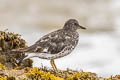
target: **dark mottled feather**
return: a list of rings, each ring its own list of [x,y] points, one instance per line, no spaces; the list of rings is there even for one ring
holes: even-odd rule
[[[71,53],[76,46],[78,42],[79,38],[79,34],[77,33],[77,29],[82,28],[80,29],[85,29],[85,28],[79,25],[78,21],[74,19],[69,19],[71,20],[68,20],[65,24],[63,28],[56,31],[50,33],[44,36],[33,45],[27,48],[19,50],[19,51],[24,52],[28,54],[31,53],[35,53],[35,55],[33,56],[31,57],[40,57],[38,58],[49,59],[54,59],[62,57],[67,55]],[[30,57],[25,58],[27,59],[28,58],[32,58]]]

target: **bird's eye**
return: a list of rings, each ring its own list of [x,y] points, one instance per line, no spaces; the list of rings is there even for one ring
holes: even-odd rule
[[[75,23],[73,24],[77,26],[79,24]]]

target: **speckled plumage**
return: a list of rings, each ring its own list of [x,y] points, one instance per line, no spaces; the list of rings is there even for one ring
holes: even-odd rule
[[[32,57],[38,57],[44,59],[49,59],[49,60],[58,58],[63,57],[71,53],[78,43],[79,37],[79,33],[78,35],[77,29],[80,28],[85,29],[85,28],[79,25],[78,21],[74,19],[69,19],[71,20],[68,20],[65,24],[63,28],[56,31],[50,33],[44,36],[33,45],[25,49],[21,50],[21,51],[26,53],[28,56],[24,58],[24,60]],[[31,55],[28,55],[29,54]]]

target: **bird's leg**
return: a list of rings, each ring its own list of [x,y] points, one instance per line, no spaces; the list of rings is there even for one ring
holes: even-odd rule
[[[50,62],[54,71],[57,72],[58,72],[58,71],[54,62],[54,59],[51,59]]]

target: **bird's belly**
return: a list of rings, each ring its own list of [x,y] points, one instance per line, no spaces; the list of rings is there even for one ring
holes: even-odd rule
[[[71,53],[72,52],[72,48],[71,50],[66,50],[62,52],[54,54],[46,53],[31,53],[26,55],[29,55],[25,58],[24,59],[24,60],[29,58],[38,57],[42,59],[46,59],[50,60],[51,59],[55,59],[63,57]]]
[[[63,57],[71,53],[74,48],[70,48],[72,49],[68,49],[64,51],[62,51],[60,52],[55,54],[45,53],[39,53],[39,58],[44,59],[49,59],[47,60],[54,59],[55,59]]]

